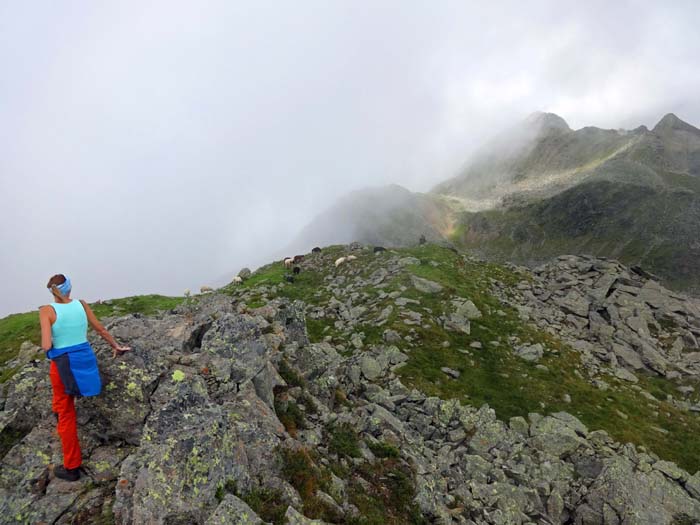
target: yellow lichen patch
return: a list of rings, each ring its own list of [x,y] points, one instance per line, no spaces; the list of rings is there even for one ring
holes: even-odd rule
[[[136,398],[140,400],[142,399],[142,392],[141,390],[135,382],[131,382],[127,384],[126,389],[127,393],[132,397]]]
[[[36,456],[42,460],[42,462],[47,463],[49,463],[51,458],[50,457],[49,455],[41,451],[36,451]]]
[[[173,382],[180,382],[184,380],[185,378],[185,373],[180,370],[175,370],[172,375],[172,378]]]

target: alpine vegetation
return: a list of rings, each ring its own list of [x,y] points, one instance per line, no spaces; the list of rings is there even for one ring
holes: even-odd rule
[[[53,435],[46,359],[37,352],[35,314],[20,314],[0,320],[2,393],[0,400],[0,515],[5,523],[268,523],[409,524],[693,523],[700,520],[700,404],[697,379],[700,368],[700,302],[666,288],[648,271],[598,257],[562,256],[534,269],[486,262],[460,250],[427,242],[416,247],[378,250],[360,243],[330,246],[303,256],[293,283],[283,261],[276,261],[214,292],[182,298],[139,297],[107,301],[94,307],[112,333],[133,348],[118,360],[110,359],[107,345],[91,336],[101,370],[104,395],[77,400],[84,464],[92,474],[72,483],[54,477],[53,467],[60,459],[60,447]]]

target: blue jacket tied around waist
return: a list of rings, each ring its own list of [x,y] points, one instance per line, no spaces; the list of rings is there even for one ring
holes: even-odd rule
[[[88,341],[79,344],[58,349],[52,348],[47,353],[47,357],[55,363],[65,390],[66,394],[77,396],[97,396],[101,390],[101,381],[95,355]]]

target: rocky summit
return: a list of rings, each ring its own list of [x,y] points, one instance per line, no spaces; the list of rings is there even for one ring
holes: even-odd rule
[[[293,279],[279,260],[215,292],[184,298],[139,297],[113,300],[93,307],[114,336],[134,349],[116,360],[103,342],[93,339],[104,384],[102,395],[78,400],[79,434],[89,475],[72,484],[54,477],[52,469],[60,461],[46,360],[37,352],[37,314],[21,314],[0,320],[2,396],[0,400],[0,523],[231,524],[685,524],[700,523],[700,412],[698,376],[700,369],[700,302],[665,288],[647,271],[611,260],[584,256],[562,256],[533,269],[489,263],[451,248],[432,245],[381,251],[355,243],[306,255]]]

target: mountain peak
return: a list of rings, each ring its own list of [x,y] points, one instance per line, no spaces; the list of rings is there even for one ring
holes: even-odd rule
[[[677,130],[682,130],[700,133],[700,130],[682,120],[673,113],[668,113],[659,121],[653,129],[656,133],[664,131]]]
[[[525,119],[526,124],[536,128],[539,135],[546,135],[555,132],[566,132],[571,131],[571,129],[565,120],[561,117],[553,113],[543,112],[539,111],[534,113],[533,113]]]

